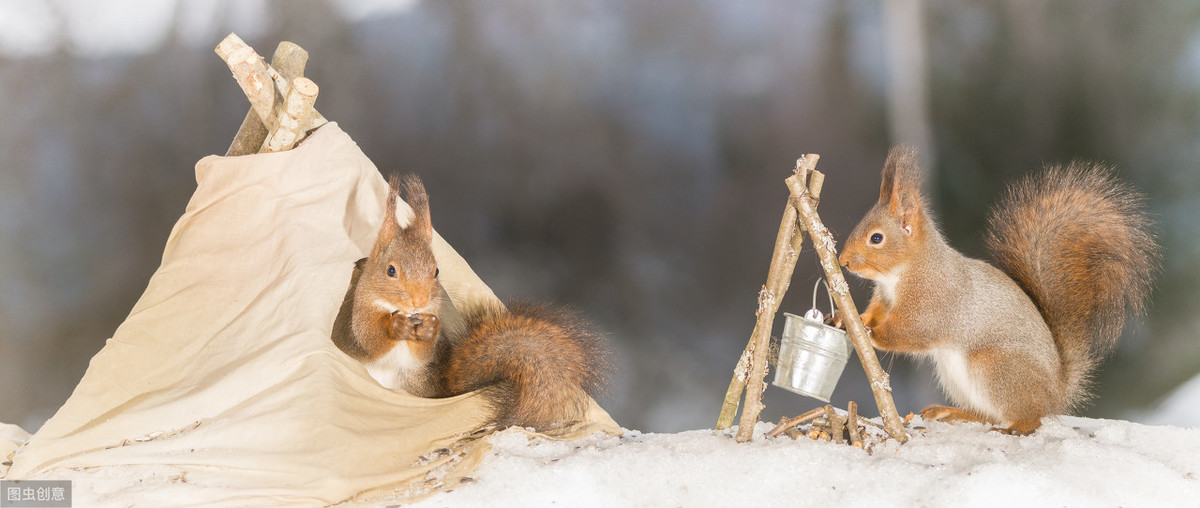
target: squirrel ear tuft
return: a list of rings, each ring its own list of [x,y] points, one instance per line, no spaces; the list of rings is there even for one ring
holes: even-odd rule
[[[433,231],[431,222],[429,201],[428,196],[421,180],[417,175],[409,173],[400,178],[399,186],[403,187],[406,201],[413,210],[413,220],[408,224],[407,229],[414,228],[427,239],[432,241]]]
[[[396,208],[399,192],[399,179],[394,175],[388,179],[389,189],[385,209],[385,218],[381,227],[380,236],[394,236],[398,229]]]
[[[395,239],[398,234],[400,229],[396,219],[396,206],[398,198],[398,188],[399,180],[394,176],[388,179],[389,189],[385,207],[385,215],[380,227],[376,240],[369,257],[374,258],[381,256],[387,246]]]
[[[395,175],[391,175],[388,180],[389,192],[388,191],[386,213],[388,214],[395,215],[394,205],[396,204],[400,188],[400,178]]]
[[[921,205],[920,191],[922,176],[918,161],[917,151],[912,147],[900,145],[892,148],[889,153],[884,165],[879,200],[879,205],[887,205],[889,211],[892,215],[910,217],[915,216]]]

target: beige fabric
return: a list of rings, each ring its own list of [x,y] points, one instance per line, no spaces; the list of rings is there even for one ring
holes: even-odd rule
[[[29,440],[29,434],[18,426],[9,424],[0,423],[0,478],[5,478],[9,467],[11,457],[20,446]]]
[[[103,504],[162,506],[195,503],[233,505],[324,505],[348,500],[400,500],[453,486],[478,463],[487,448],[485,441],[460,439],[486,421],[487,411],[476,393],[443,400],[423,399],[381,388],[360,365],[333,346],[329,335],[355,261],[369,250],[382,218],[387,186],[377,170],[337,124],[328,124],[291,152],[235,157],[206,157],[196,165],[198,188],[166,244],[161,265],[128,318],[96,356],[70,399],[13,457],[9,479],[74,479],[77,498]],[[496,298],[440,235],[434,243],[444,282],[453,302]],[[621,429],[595,404],[592,424],[574,430],[576,435]],[[429,453],[445,447],[452,452]]]

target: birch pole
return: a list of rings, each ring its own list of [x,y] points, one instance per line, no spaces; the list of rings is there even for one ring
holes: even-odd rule
[[[246,155],[255,153],[262,147],[268,136],[268,129],[252,107],[247,113],[232,142],[225,155],[230,156]],[[277,47],[271,59],[270,67],[276,69],[285,79],[292,80],[299,77],[303,77],[309,53],[298,45],[289,41],[281,41]],[[224,47],[219,45],[217,50],[218,56],[230,51],[228,44]],[[227,37],[230,44],[235,42]]]
[[[846,326],[849,336],[870,381],[870,385],[886,431],[891,437],[902,443],[907,441],[908,437],[892,397],[889,376],[881,367],[856,307],[849,293],[848,286],[838,261],[835,242],[821,221],[816,209],[816,199],[807,192],[803,175],[798,173],[785,180],[791,193],[790,203],[797,209],[800,222],[812,239],[814,247],[819,257],[834,300]]]
[[[717,428],[723,430],[731,427],[743,390],[745,394],[745,402],[736,438],[739,443],[749,441],[763,407],[761,399],[765,386],[764,380],[766,372],[771,329],[780,304],[788,288],[803,241],[803,232],[797,228],[797,210],[789,204],[784,211],[768,271],[767,281],[759,293],[756,323],[749,342],[739,360],[724,401]],[[820,174],[813,170],[820,156],[816,154],[806,154],[796,161],[796,173],[803,172],[806,177],[810,172]],[[821,185],[817,177],[815,193],[819,195]]]
[[[268,149],[276,136],[281,124],[293,120],[301,121],[300,125],[288,125],[284,127],[288,132],[281,133],[274,146],[281,146],[290,140],[292,145],[302,140],[306,133],[326,123],[326,119],[310,105],[317,91],[315,84],[305,78],[297,76],[289,78],[270,65],[239,37],[231,33],[217,45],[214,51],[230,68],[234,77],[251,103],[252,110],[266,128],[265,140],[258,140],[260,145],[255,150]],[[295,97],[294,105],[308,105],[308,113],[289,115],[285,98]],[[249,140],[235,138],[235,143],[229,150],[241,149]],[[293,93],[293,82],[303,83],[306,89],[298,95]],[[296,55],[292,57],[307,59],[306,53],[303,57]]]
[[[277,92],[268,70],[268,66],[255,51],[234,34],[231,34],[217,46],[215,51],[226,63],[251,104],[252,108],[260,119],[268,128],[273,127],[275,117],[274,113]]]
[[[300,140],[304,137],[307,129],[309,116],[313,110],[313,106],[319,92],[319,87],[308,78],[298,77],[293,80],[290,91],[284,101],[282,110],[277,120],[275,129],[271,130],[260,152],[276,152],[289,150]]]

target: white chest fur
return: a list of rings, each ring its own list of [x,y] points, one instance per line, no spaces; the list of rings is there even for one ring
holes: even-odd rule
[[[967,409],[971,409],[989,416],[996,417],[995,412],[983,385],[977,382],[978,376],[973,376],[966,355],[961,351],[945,348],[932,350],[932,355],[936,365],[936,370],[939,381],[944,390],[955,403]]]
[[[882,274],[873,279],[876,289],[876,294],[882,297],[884,301],[890,304],[895,304],[897,299],[896,289],[903,271],[903,267],[898,267],[891,272],[886,274]]]
[[[391,351],[377,359],[370,362],[365,362],[364,365],[372,377],[383,386],[390,389],[395,389],[411,372],[424,366],[423,362],[414,356],[405,342],[399,342]]]

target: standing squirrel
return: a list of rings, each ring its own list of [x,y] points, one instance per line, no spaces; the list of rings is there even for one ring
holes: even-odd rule
[[[439,272],[431,245],[433,234],[427,193],[418,176],[391,177],[385,218],[369,257],[359,260],[331,336],[340,349],[364,364],[371,376],[387,388],[400,389],[417,396],[436,398],[449,397],[480,389],[496,413],[495,421],[501,428],[513,425],[548,430],[584,420],[592,396],[605,386],[609,369],[607,342],[596,330],[573,313],[545,306],[515,305],[506,310],[499,302],[461,309],[462,322],[444,323],[438,312],[447,295],[438,281]],[[396,207],[401,189],[414,214],[406,226],[398,225]]]
[[[1090,375],[1101,358],[1113,349],[1121,334],[1127,309],[1142,315],[1158,260],[1158,248],[1140,194],[1115,180],[1107,168],[1079,163],[1049,168],[1010,187],[990,214],[986,245],[999,267],[967,257],[947,244],[920,194],[922,175],[913,148],[893,147],[884,165],[879,199],[849,236],[839,262],[853,273],[875,282],[874,293],[861,319],[871,331],[873,345],[879,349],[932,356],[941,386],[958,408],[934,405],[921,410],[925,420],[988,422],[1005,432],[1025,435],[1039,428],[1043,416],[1068,412],[1089,398]]]

